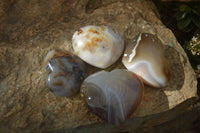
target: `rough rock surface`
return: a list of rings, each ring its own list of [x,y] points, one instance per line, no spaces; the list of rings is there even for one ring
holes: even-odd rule
[[[171,31],[162,24],[155,6],[151,1],[145,0],[105,0],[99,7],[89,14],[84,12],[88,0],[52,0],[48,1],[28,0],[20,0],[16,1],[12,0],[2,0],[0,6],[0,97],[0,131],[9,132],[28,132],[49,131],[61,129],[69,129],[90,124],[103,122],[99,118],[88,111],[87,107],[79,94],[71,98],[59,97],[50,92],[45,83],[47,75],[43,64],[43,60],[46,54],[51,50],[55,48],[59,48],[72,51],[71,40],[73,33],[82,26],[93,24],[94,25],[111,25],[118,29],[124,38],[126,43],[132,38],[141,32],[151,33],[157,35],[166,47],[165,54],[169,62],[172,73],[172,78],[168,86],[164,88],[158,89],[146,86],[144,97],[141,104],[132,117],[139,118],[167,111],[189,98],[196,96],[196,78],[186,55]],[[120,60],[106,70],[117,68],[124,68]],[[88,65],[90,74],[100,70]]]

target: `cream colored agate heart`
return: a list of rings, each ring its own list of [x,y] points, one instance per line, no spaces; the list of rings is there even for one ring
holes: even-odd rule
[[[122,61],[125,66],[128,70],[133,72],[138,75],[142,78],[144,82],[154,87],[165,87],[170,78],[170,72],[166,60],[164,56],[164,49],[163,45],[159,39],[154,35],[145,33],[141,33],[129,44],[127,45]]]
[[[123,51],[124,47],[124,40],[120,33],[114,28],[109,26],[98,26],[90,25],[81,28],[77,31],[74,34],[72,38],[72,45],[75,52],[77,56],[78,56],[83,60],[89,64],[99,68],[105,68],[113,64],[121,55]]]

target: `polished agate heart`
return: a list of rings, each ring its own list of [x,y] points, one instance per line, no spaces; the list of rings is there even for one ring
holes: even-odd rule
[[[49,74],[46,82],[50,89],[55,95],[62,96],[69,96],[73,95],[79,91],[82,82],[86,76],[87,74],[87,69],[83,61],[76,56],[66,51],[57,49],[55,50],[53,50],[48,53],[45,59],[46,70],[48,73]]]
[[[166,86],[170,78],[170,71],[166,60],[164,56],[164,49],[163,45],[159,39],[154,35],[145,33],[141,33],[129,44],[127,46],[125,50],[124,57],[123,55],[122,61],[125,66],[128,70],[133,72],[141,77],[145,83],[154,87],[162,87]]]
[[[141,80],[134,74],[133,73],[123,69],[117,69],[110,72],[102,71],[93,74],[86,78],[81,86],[82,90],[82,92],[91,111],[103,119],[107,121],[116,125],[119,125],[123,123],[131,114],[136,108],[139,104],[142,98],[143,92],[143,84]]]
[[[115,28],[108,26],[97,26],[89,25],[91,26],[86,26],[81,28],[77,31],[74,34],[72,38],[72,45],[75,52],[77,56],[78,56],[83,60],[89,64],[99,68],[105,68],[113,64],[121,55],[123,51],[124,47],[124,40],[122,36],[120,34]]]

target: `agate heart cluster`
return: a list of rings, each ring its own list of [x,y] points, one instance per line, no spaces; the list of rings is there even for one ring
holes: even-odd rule
[[[56,50],[50,51],[45,59],[46,69],[48,73],[47,84],[53,93],[60,96],[70,96],[78,92],[80,88],[84,98],[90,110],[101,118],[116,125],[119,125],[125,121],[138,106],[140,104],[144,91],[144,87],[143,82],[157,88],[166,86],[170,78],[170,71],[164,55],[164,48],[162,43],[155,35],[144,33],[142,33],[137,36],[128,44],[126,46],[124,54],[123,55],[124,47],[124,39],[116,28],[108,26],[97,26],[89,25],[81,28],[75,32],[72,38],[72,45],[75,55],[69,52],[61,50]],[[84,62],[99,68],[107,68],[117,61],[122,54],[123,54],[122,62],[127,69],[116,69],[110,72],[102,71],[94,73],[87,77],[87,70]]]

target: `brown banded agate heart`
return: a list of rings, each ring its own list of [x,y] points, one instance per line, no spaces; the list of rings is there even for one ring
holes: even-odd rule
[[[134,38],[132,42],[128,44],[126,48],[123,56],[122,61],[126,68],[142,78],[145,84],[146,83],[154,87],[162,87],[166,86],[170,78],[170,71],[165,57],[164,56],[164,46],[158,38],[154,35],[145,33],[141,33],[135,38]]]

